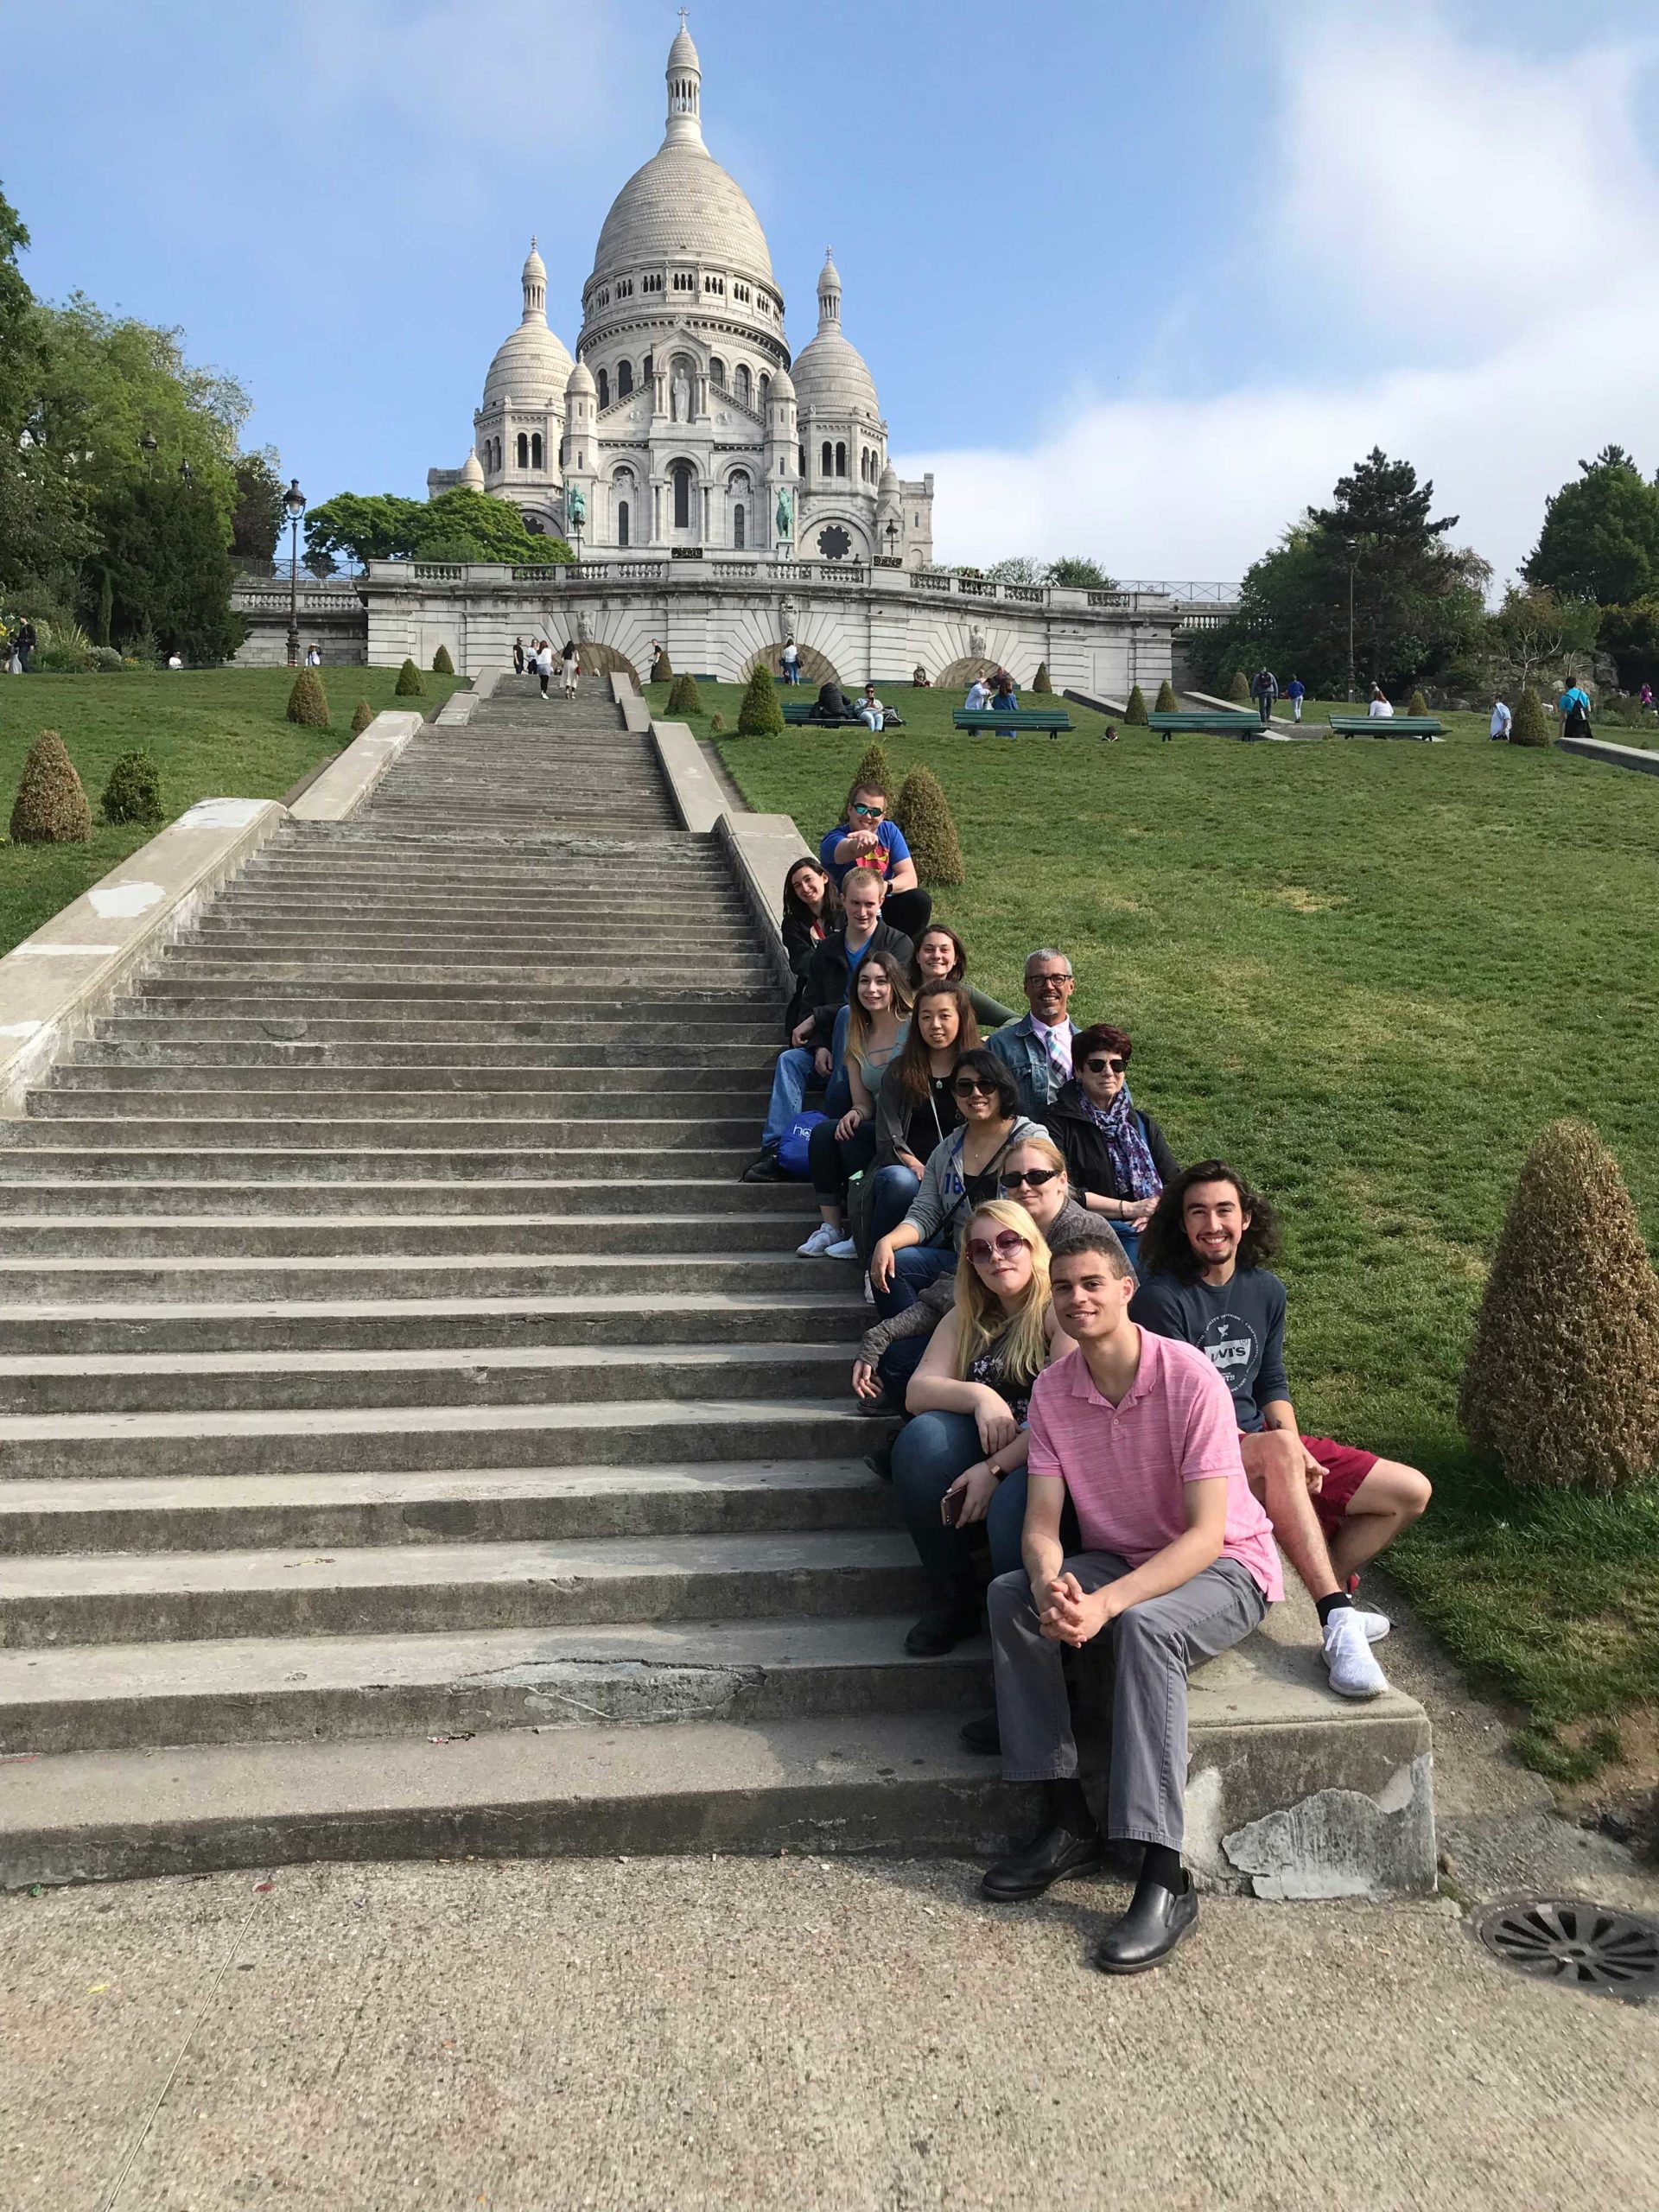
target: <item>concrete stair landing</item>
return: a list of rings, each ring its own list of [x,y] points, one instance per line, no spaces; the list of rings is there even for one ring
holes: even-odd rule
[[[794,1254],[816,1211],[804,1186],[744,1185],[781,1027],[777,986],[718,844],[682,830],[652,753],[595,685],[572,705],[508,678],[466,727],[425,728],[355,818],[283,829],[0,1131],[0,1876],[6,1886],[331,1857],[688,1850],[978,1849],[1024,1824],[1030,1802],[957,1741],[961,1720],[989,1701],[984,1639],[931,1663],[902,1654],[923,1586],[888,1491],[864,1461],[886,1429],[857,1412],[847,1374],[866,1313],[855,1269]],[[1336,1711],[1294,1622],[1208,1671],[1194,1694],[1196,1854],[1217,1880],[1249,1878],[1222,1834],[1337,1780],[1380,1829],[1371,1887],[1421,1887],[1411,1790],[1427,1731],[1408,1700]]]

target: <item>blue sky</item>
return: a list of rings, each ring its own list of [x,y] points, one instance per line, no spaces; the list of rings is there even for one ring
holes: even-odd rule
[[[1374,441],[1416,460],[1501,575],[1526,555],[1548,491],[1608,439],[1659,467],[1658,46],[1650,8],[1606,0],[1446,0],[1440,5],[1338,0],[1034,0],[1021,10],[977,0],[798,0],[787,10],[697,0],[708,143],[750,194],[767,232],[797,349],[812,334],[815,275],[830,243],[845,280],[844,323],[872,365],[899,465],[935,470],[944,558],[1087,550],[1121,575],[1230,578]],[[0,182],[34,233],[30,283],[184,328],[192,357],[232,370],[256,399],[249,440],[273,442],[314,499],[343,488],[421,493],[428,464],[460,462],[488,357],[518,317],[518,270],[532,230],[549,264],[549,319],[571,345],[594,242],[614,192],[660,141],[671,6],[490,0],[55,0],[8,15]]]

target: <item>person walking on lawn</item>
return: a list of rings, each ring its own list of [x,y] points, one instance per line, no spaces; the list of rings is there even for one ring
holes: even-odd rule
[[[1168,1183],[1141,1240],[1141,1285],[1131,1310],[1137,1324],[1200,1349],[1211,1359],[1231,1392],[1246,1473],[1265,1506],[1279,1541],[1316,1603],[1332,1688],[1348,1698],[1370,1698],[1389,1687],[1370,1647],[1389,1631],[1387,1617],[1353,1605],[1361,1568],[1425,1510],[1432,1494],[1428,1480],[1416,1469],[1325,1438],[1300,1433],[1282,1358],[1286,1297],[1283,1283],[1263,1264],[1277,1251],[1278,1227],[1270,1206],[1226,1164],[1211,1159],[1190,1167]]]
[[[1269,726],[1274,704],[1279,695],[1280,689],[1276,678],[1269,670],[1264,667],[1257,672],[1250,685],[1251,693],[1256,702],[1262,729],[1266,730]]]
[[[1291,702],[1293,722],[1299,724],[1302,719],[1306,688],[1299,676],[1293,674],[1285,688],[1285,695]]]

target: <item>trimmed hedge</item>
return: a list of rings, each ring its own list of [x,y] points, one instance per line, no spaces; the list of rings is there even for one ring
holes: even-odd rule
[[[1160,683],[1154,709],[1160,714],[1179,712],[1179,701],[1169,679],[1165,679]]]
[[[776,685],[770,671],[763,664],[756,664],[748,680],[738,713],[737,733],[742,735],[772,735],[780,734],[785,727]]]
[[[99,812],[105,823],[137,823],[154,826],[164,819],[159,765],[154,754],[146,749],[137,749],[120,754],[112,765],[99,799]]]
[[[931,886],[962,884],[965,872],[958,833],[943,790],[931,769],[919,765],[907,775],[894,803],[893,816],[907,842],[921,883]]]
[[[365,699],[360,699],[354,710],[350,727],[353,736],[362,734],[374,719],[374,711]]]
[[[435,653],[431,664],[432,673],[451,677],[454,672],[454,663],[446,645],[441,644]]]
[[[1529,686],[1522,689],[1516,700],[1512,715],[1510,742],[1514,745],[1533,747],[1549,747],[1554,742],[1554,729],[1537,694]]]
[[[330,724],[329,707],[320,673],[316,669],[307,667],[300,671],[291,690],[286,709],[286,718],[290,723],[310,728],[327,728]]]
[[[1415,718],[1427,717],[1431,711],[1421,689],[1415,689],[1411,695],[1406,711],[1408,717]]]
[[[1148,712],[1141,688],[1137,683],[1131,689],[1123,719],[1127,726],[1145,728],[1148,726]]]
[[[883,745],[879,739],[872,738],[858,764],[852,779],[853,786],[866,785],[887,795],[891,800],[896,794],[898,783],[893,766]]]
[[[42,732],[28,754],[10,823],[10,836],[14,843],[44,844],[83,842],[90,837],[92,828],[90,810],[80,779],[57,731]]]
[[[1046,662],[1040,662],[1030,688],[1033,693],[1052,694],[1053,689]]]
[[[401,666],[394,689],[394,696],[400,697],[424,696],[426,689],[423,674],[410,658],[406,658]]]
[[[666,712],[671,715],[701,714],[702,709],[700,695],[694,676],[687,673],[677,677],[672,683],[666,703]]]
[[[1229,684],[1226,696],[1230,702],[1246,705],[1253,703],[1249,681],[1243,671],[1235,670]]]

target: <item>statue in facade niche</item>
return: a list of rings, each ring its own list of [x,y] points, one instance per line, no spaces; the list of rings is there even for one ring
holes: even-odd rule
[[[586,644],[590,642],[590,633],[584,613],[578,609],[575,623],[574,635],[577,644]]]
[[[690,414],[690,388],[689,381],[682,372],[673,378],[671,387],[672,419],[683,423],[689,422]]]
[[[791,490],[786,486],[780,488],[778,498],[775,519],[778,537],[780,541],[791,541],[794,532],[794,500]]]
[[[976,625],[970,626],[969,639],[969,652],[970,656],[976,658],[984,658],[988,651],[984,632]]]
[[[573,529],[579,529],[585,524],[586,518],[585,493],[580,486],[571,486],[567,489],[565,505],[567,524]]]

